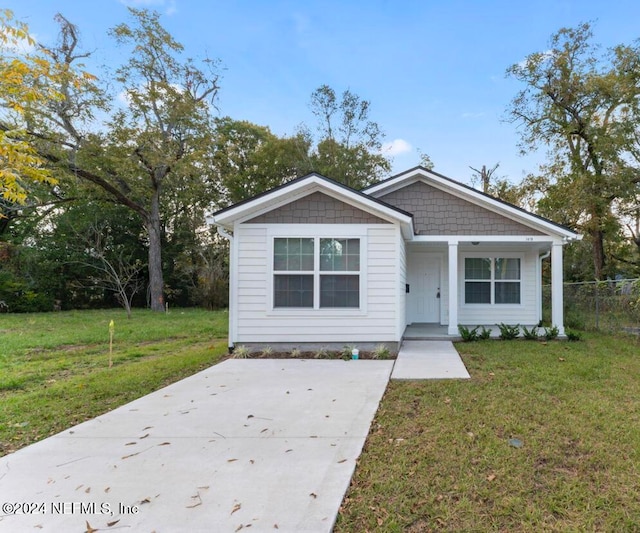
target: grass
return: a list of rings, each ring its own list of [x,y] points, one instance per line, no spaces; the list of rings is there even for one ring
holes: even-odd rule
[[[190,309],[173,311],[168,314],[159,314],[136,309],[130,321],[123,310],[80,311],[36,314],[0,315],[0,456],[117,407],[214,364],[226,353],[227,313]],[[109,369],[109,322],[112,318],[115,323],[113,351],[113,367]]]
[[[584,342],[490,341],[457,346],[473,378],[469,381],[391,382],[382,401],[336,524],[337,532],[360,531],[640,531],[640,342],[633,337],[586,334]],[[515,448],[513,439],[518,439],[523,445]]]

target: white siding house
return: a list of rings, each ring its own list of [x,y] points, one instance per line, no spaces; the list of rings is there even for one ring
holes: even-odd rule
[[[418,167],[359,192],[314,173],[213,214],[211,221],[231,243],[230,268],[230,312],[229,345],[304,345],[400,343],[409,324],[435,324],[446,326],[447,335],[457,336],[459,325],[492,325],[500,323],[536,325],[541,317],[541,259],[551,256],[553,293],[552,320],[563,335],[562,290],[562,246],[581,237],[569,229],[511,206],[442,176]]]

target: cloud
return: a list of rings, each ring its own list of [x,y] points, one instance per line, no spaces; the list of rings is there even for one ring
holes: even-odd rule
[[[539,56],[540,60],[543,61],[553,58],[554,54],[554,50],[549,49],[543,52],[531,55],[519,62],[517,64],[520,69],[526,69],[528,65],[529,61],[532,56]]]
[[[393,156],[405,153],[411,152],[413,149],[412,145],[406,141],[402,139],[395,139],[392,141],[387,143],[383,143],[381,149],[381,153],[388,156]]]

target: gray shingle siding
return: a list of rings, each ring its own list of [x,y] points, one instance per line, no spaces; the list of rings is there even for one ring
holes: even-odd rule
[[[311,224],[387,224],[388,222],[371,214],[319,192],[315,192],[305,197],[248,220],[247,223],[289,224],[301,223]]]
[[[418,235],[545,235],[543,233],[472,203],[440,190],[421,181],[418,181],[380,197],[379,199],[403,210],[413,213],[415,230]]]

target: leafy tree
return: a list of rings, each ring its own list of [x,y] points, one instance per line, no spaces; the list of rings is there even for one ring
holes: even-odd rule
[[[512,120],[524,126],[521,130],[523,152],[542,146],[548,147],[549,163],[544,166],[542,175],[530,180],[545,193],[539,205],[541,213],[577,227],[588,236],[592,251],[593,271],[597,280],[606,274],[607,257],[605,240],[614,238],[620,231],[620,223],[615,209],[619,202],[628,202],[637,195],[640,182],[638,131],[640,116],[640,46],[619,45],[602,54],[591,42],[592,31],[588,23],[573,29],[562,29],[552,36],[550,50],[529,55],[526,60],[510,67],[507,73],[526,86],[512,101],[509,110]]]
[[[309,156],[310,141],[302,132],[290,137],[279,137],[272,133],[268,127],[256,125],[247,121],[234,120],[228,116],[216,120],[213,147],[213,167],[215,171],[212,182],[221,186],[218,201],[219,206],[226,206],[265,191],[311,171]]]
[[[318,119],[319,140],[311,154],[310,159],[312,169],[349,186],[358,189],[380,180],[390,169],[390,162],[381,152],[383,136],[377,123],[369,120],[370,103],[348,90],[344,91],[340,99],[329,85],[322,85],[311,94],[311,110]],[[306,136],[311,137],[307,129]]]
[[[149,281],[151,309],[164,310],[164,286],[162,264],[162,226],[161,203],[164,195],[200,193],[194,186],[207,171],[212,128],[210,105],[218,90],[218,78],[215,61],[204,61],[205,72],[191,60],[182,58],[183,48],[160,24],[158,14],[143,10],[130,9],[134,25],[120,24],[110,32],[117,43],[129,49],[129,60],[117,70],[112,80],[99,81],[82,70],[82,60],[89,55],[79,51],[78,29],[62,16],[56,17],[61,26],[60,39],[55,47],[39,46],[40,54],[31,60],[37,63],[42,57],[51,58],[55,75],[46,85],[61,97],[32,102],[28,100],[23,101],[29,143],[60,172],[66,172],[66,180],[80,180],[91,184],[112,200],[128,208],[139,217],[147,235]],[[112,106],[106,86],[115,81],[119,94],[127,101],[124,106]],[[107,115],[102,129],[96,129],[95,117]]]
[[[46,56],[36,58],[27,54],[27,58],[20,57],[19,49],[21,45],[31,46],[35,44],[29,33],[28,25],[13,20],[12,11],[5,10],[0,13],[0,92],[2,96],[2,122],[0,126],[0,196],[5,203],[23,204],[26,200],[30,185],[34,183],[45,183],[54,184],[56,181],[46,166],[44,161],[30,143],[24,140],[24,132],[21,128],[26,110],[24,103],[33,101],[54,100],[60,96],[53,91],[48,91],[39,84],[31,83],[35,80],[55,80],[57,74],[51,70],[51,62]]]

